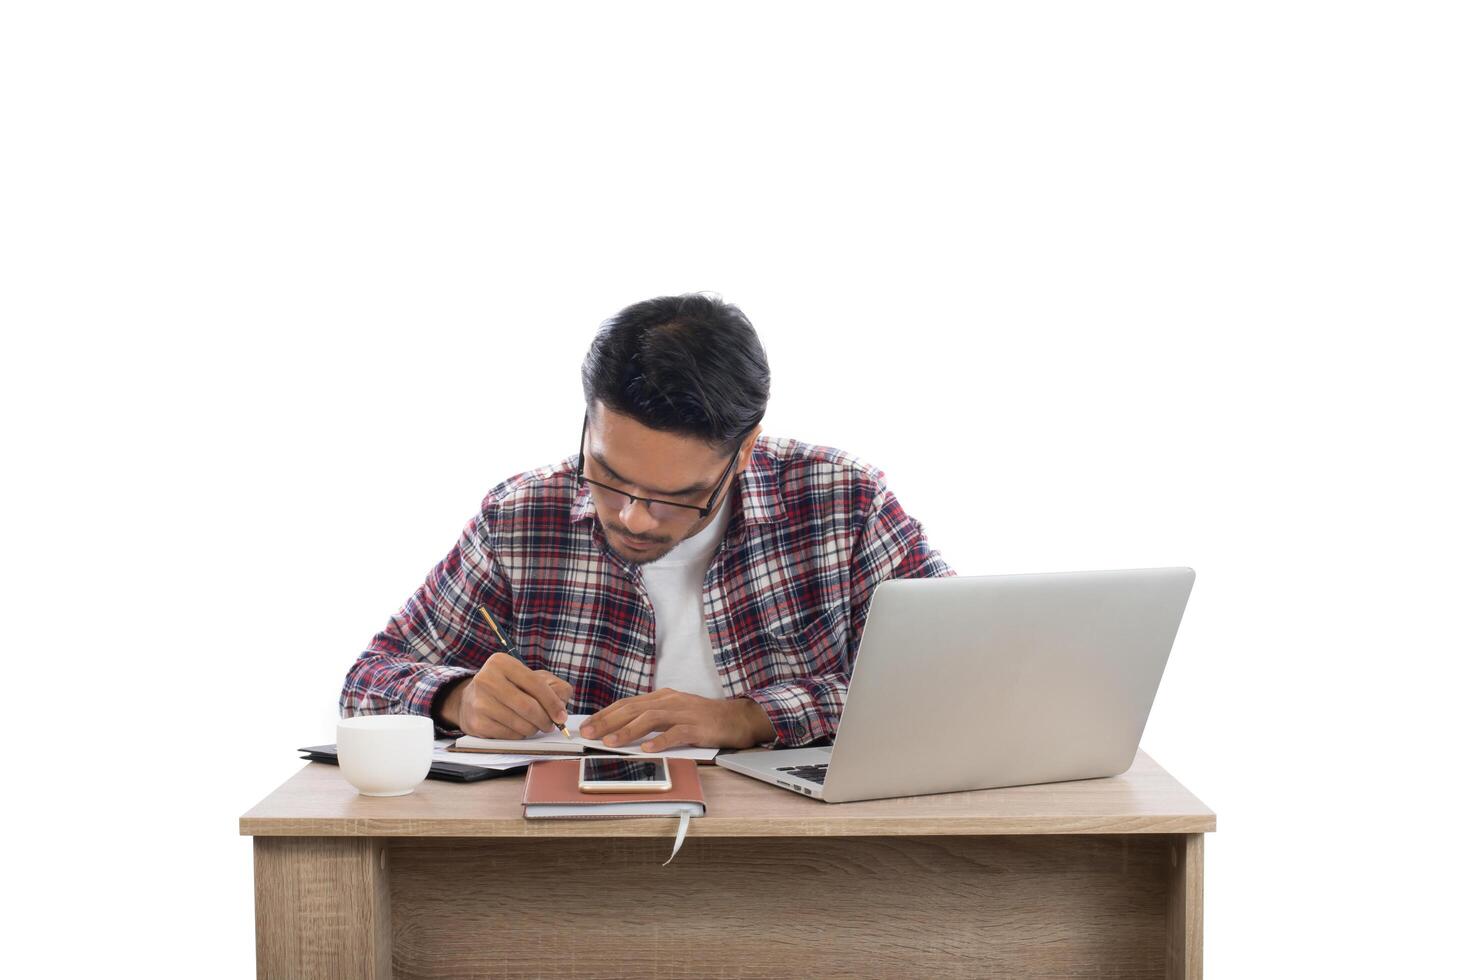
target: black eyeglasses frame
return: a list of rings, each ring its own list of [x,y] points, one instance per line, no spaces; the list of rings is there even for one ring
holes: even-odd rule
[[[735,451],[705,506],[675,502],[636,495],[619,488],[598,482],[584,475],[584,447],[589,418],[585,413],[579,446],[576,476],[578,484],[585,483],[627,497],[634,503],[642,501],[650,505],[656,503],[698,512],[700,519],[705,518],[713,511],[713,506],[729,477],[740,454],[739,448]]]

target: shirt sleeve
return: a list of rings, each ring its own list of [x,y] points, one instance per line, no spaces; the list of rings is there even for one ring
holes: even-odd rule
[[[775,748],[799,747],[834,735],[844,707],[851,667],[860,641],[873,591],[880,582],[890,579],[952,577],[956,574],[929,543],[922,525],[907,514],[883,482],[879,484],[857,538],[850,563],[850,622],[842,671],[788,681],[744,694],[764,707],[777,734]],[[832,624],[835,631],[842,627],[840,617]]]
[[[474,675],[490,656],[503,648],[477,609],[482,604],[504,630],[514,630],[512,595],[491,547],[492,512],[488,502],[467,525],[454,547],[360,654],[346,676],[339,703],[343,718],[364,714],[417,714],[431,717],[436,695],[450,682]],[[436,723],[439,736],[463,734]]]

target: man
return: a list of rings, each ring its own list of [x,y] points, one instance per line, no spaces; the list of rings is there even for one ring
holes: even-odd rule
[[[428,713],[441,733],[513,738],[550,730],[571,712],[591,715],[581,734],[654,752],[682,745],[729,747],[808,745],[835,734],[873,588],[884,579],[954,575],[884,484],[883,473],[838,450],[760,436],[770,388],[766,354],[746,316],[735,306],[698,294],[635,303],[602,325],[581,368],[586,408],[579,451],[562,462],[515,476],[491,490],[452,550],[353,664],[341,694],[342,713]],[[485,613],[517,648],[524,662],[506,653]]]

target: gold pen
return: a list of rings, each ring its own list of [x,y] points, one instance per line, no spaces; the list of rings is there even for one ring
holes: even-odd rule
[[[503,633],[494,620],[482,605],[477,608],[495,633],[506,652],[523,664],[525,663],[518,650]],[[563,723],[557,723],[552,719],[557,729],[568,739],[572,737],[568,728]]]

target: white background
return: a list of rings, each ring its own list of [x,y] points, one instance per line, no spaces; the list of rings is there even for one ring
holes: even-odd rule
[[[296,770],[294,747],[331,740],[339,682],[357,652],[444,553],[493,483],[572,453],[581,415],[578,366],[598,322],[630,302],[663,293],[712,289],[747,310],[766,344],[775,378],[766,431],[844,448],[877,465],[960,574],[1192,564],[1199,576],[1143,745],[1220,816],[1207,844],[1206,963],[1211,977],[1425,975],[1454,961],[1465,870],[1459,839],[1465,634],[1464,330],[1466,323],[1466,21],[1453,4],[1273,2],[1216,4],[723,4],[8,4],[0,16],[0,313],[4,331],[4,554],[7,963],[74,977],[146,960],[156,976],[253,976],[251,860],[236,818]]]

